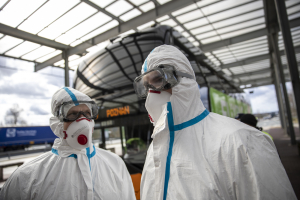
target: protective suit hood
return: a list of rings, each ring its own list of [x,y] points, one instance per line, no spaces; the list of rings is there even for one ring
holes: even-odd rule
[[[205,110],[205,108],[200,98],[200,94],[197,82],[195,80],[195,75],[191,65],[189,61],[184,54],[175,47],[168,45],[163,45],[156,48],[149,54],[144,63],[142,67],[142,74],[152,69],[161,64],[166,64],[174,66],[176,70],[193,75],[194,79],[190,79],[185,77],[181,78],[180,83],[172,88],[172,93],[170,101],[172,105],[173,111],[174,124],[180,124],[193,118],[197,116]]]

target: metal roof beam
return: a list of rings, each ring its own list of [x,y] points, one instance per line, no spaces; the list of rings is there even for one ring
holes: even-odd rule
[[[63,50],[69,48],[69,46],[55,41],[54,40],[50,40],[33,34],[5,25],[0,23],[0,33],[4,33],[3,34],[15,37],[25,40],[33,42],[39,44],[43,45],[57,49]]]
[[[263,54],[265,55],[261,55],[247,58],[246,59],[235,62],[222,65],[220,65],[220,68],[225,69],[226,69],[239,66],[246,65],[259,61],[263,60],[268,59],[270,58],[269,54]]]
[[[76,46],[69,49],[69,55],[79,54],[84,53],[86,49],[91,47],[97,44],[107,40],[116,36],[124,32],[128,31],[155,19],[171,13],[182,8],[190,5],[194,3],[195,3],[195,1],[190,1],[174,0],[170,2],[169,2],[147,12],[126,22],[119,24],[119,26],[113,28],[80,44]],[[40,70],[48,66],[52,65],[56,62],[60,61],[62,57],[61,55],[58,55],[36,66],[36,71]]]
[[[230,63],[223,65],[219,66],[223,69],[226,69],[239,66],[246,65],[259,61],[263,60],[268,59],[270,58],[269,53],[267,54],[262,55],[246,58],[246,59],[231,63]],[[300,52],[300,46],[296,46],[295,48],[295,52],[298,53]],[[283,49],[281,52],[280,50],[280,54],[282,55],[285,55],[285,53]]]
[[[233,79],[238,78],[249,76],[262,74],[270,72],[271,74],[272,72],[271,68],[266,68],[268,69],[264,69],[250,72],[241,74],[235,75],[232,76]],[[283,65],[283,69],[287,69],[287,65]],[[300,62],[298,62],[298,66],[299,66],[300,66]],[[299,71],[300,69],[299,67],[298,67]]]
[[[263,83],[259,84],[255,83],[256,84],[251,84],[251,86],[249,87],[241,88],[244,89],[248,89],[262,86],[271,85],[274,83],[272,82],[274,81],[270,80],[268,81],[267,81]]]
[[[240,82],[239,85],[255,84],[259,84],[259,83],[263,82],[263,83],[268,81],[272,81],[273,84],[273,78],[271,77],[267,77],[269,78],[261,78],[249,80],[244,82]],[[285,78],[286,82],[289,81],[290,81],[290,77],[288,73],[285,73]]]
[[[201,46],[201,50],[205,52],[209,52],[226,46],[242,42],[248,40],[263,36],[267,35],[268,34],[268,30],[265,28],[258,30],[248,33],[234,37],[219,41],[211,43],[204,45]],[[300,18],[295,18],[297,19],[290,20],[290,28],[294,28],[295,27],[300,26]]]
[[[271,72],[271,69],[269,68],[265,69],[264,69],[256,71],[245,73],[232,76],[233,79],[238,78],[249,76],[262,74],[266,73]]]

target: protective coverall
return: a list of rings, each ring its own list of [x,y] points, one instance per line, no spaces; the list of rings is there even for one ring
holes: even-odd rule
[[[153,140],[148,150],[141,181],[141,200],[177,200],[181,199],[188,200],[214,200],[218,199],[231,200],[235,199],[242,200],[263,199],[294,200],[296,197],[285,170],[282,165],[273,142],[270,137],[255,129],[236,120],[207,111],[200,100],[198,85],[195,80],[183,77],[178,85],[173,87],[170,101],[163,106],[163,111],[155,126],[152,136]],[[142,74],[160,64],[167,64],[175,66],[176,70],[194,75],[194,72],[186,56],[173,46],[164,45],[156,48],[148,55],[142,68]]]
[[[63,122],[60,122],[57,117],[50,118],[50,126],[52,130],[59,138],[54,141],[52,151],[43,154],[31,161],[21,166],[12,174],[3,187],[0,193],[0,199],[36,200],[45,199],[51,199],[55,200],[60,199],[73,200],[77,199],[86,200],[98,199],[105,200],[129,200],[136,199],[135,194],[130,176],[124,163],[120,157],[110,152],[97,148],[91,143],[88,148],[80,150],[76,150],[70,147],[63,137]],[[62,88],[56,92],[52,98],[52,114],[54,115],[58,108],[63,102],[70,101],[75,98],[79,101],[92,101],[89,97],[82,93],[72,88]]]

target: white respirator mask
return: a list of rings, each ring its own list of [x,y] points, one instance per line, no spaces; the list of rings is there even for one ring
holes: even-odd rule
[[[168,102],[170,101],[171,94],[167,92],[163,91],[159,91],[149,90],[147,98],[145,104],[145,106],[148,112],[150,120],[154,125],[155,126],[158,120],[159,119],[163,109],[162,106]]]
[[[70,124],[67,130],[63,131],[64,135],[64,139],[65,139],[69,146],[77,150],[81,150],[86,148],[89,147],[92,142],[92,134],[94,130],[94,121],[86,118],[85,117],[81,117]]]

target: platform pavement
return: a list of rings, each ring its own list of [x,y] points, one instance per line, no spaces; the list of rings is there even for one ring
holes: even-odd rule
[[[275,128],[271,128],[268,130],[269,134],[273,137],[274,142],[281,159],[283,165],[286,171],[294,190],[298,199],[300,199],[300,157],[297,146],[295,145],[291,145],[291,141],[289,136],[284,133],[284,130],[279,127]],[[299,129],[300,128],[296,127],[295,128],[294,127],[296,139],[299,140],[300,138]]]

